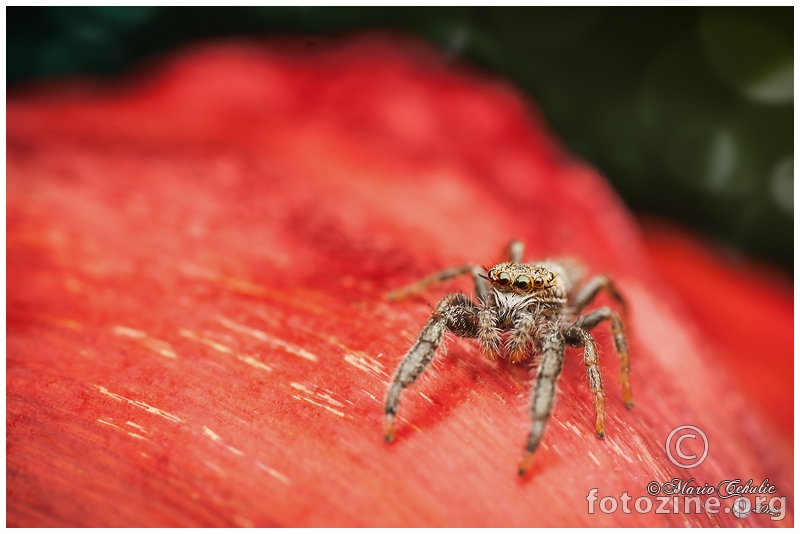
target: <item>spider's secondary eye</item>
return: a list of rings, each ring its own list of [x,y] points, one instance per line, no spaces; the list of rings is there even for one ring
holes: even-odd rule
[[[490,269],[487,273],[487,277],[491,280],[496,280],[496,274],[494,270],[495,269]]]
[[[537,276],[533,281],[534,287],[539,288],[543,286],[544,282],[542,278]]]
[[[497,284],[502,287],[507,287],[511,282],[511,278],[509,274],[504,272],[499,272],[501,273],[497,274],[496,281]]]
[[[532,286],[532,281],[527,275],[521,275],[517,277],[514,283],[514,287],[522,291],[527,292],[531,290]]]

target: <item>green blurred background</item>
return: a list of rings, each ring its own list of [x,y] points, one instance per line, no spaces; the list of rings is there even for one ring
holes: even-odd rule
[[[350,8],[272,7],[208,8],[147,7],[7,7],[7,85],[11,93],[25,81],[84,73],[112,76],[135,63],[195,41],[228,36],[286,34],[320,36],[373,28],[385,28],[413,33],[433,43],[454,61],[467,61],[511,79],[539,105],[551,125],[572,150],[601,170],[635,211],[661,215],[698,230],[744,252],[766,258],[793,269],[793,7],[741,8],[596,8],[592,7],[526,8]]]

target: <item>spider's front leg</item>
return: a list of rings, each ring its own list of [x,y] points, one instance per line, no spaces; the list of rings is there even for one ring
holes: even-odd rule
[[[537,377],[532,396],[531,407],[532,424],[526,448],[519,465],[518,475],[522,476],[531,464],[533,455],[541,440],[546,424],[550,417],[554,404],[556,393],[556,385],[561,373],[564,358],[565,340],[561,334],[554,331],[543,336],[541,348],[542,358],[537,373]]]
[[[441,343],[445,333],[448,330],[457,336],[471,338],[478,337],[478,306],[461,293],[451,293],[440,301],[412,347],[404,357],[393,378],[386,398],[384,427],[386,443],[394,440],[394,421],[402,391],[416,380],[432,360],[436,350]]]
[[[471,264],[467,264],[448,269],[429,275],[418,281],[409,285],[389,292],[387,295],[388,300],[393,301],[401,300],[408,297],[415,295],[423,291],[426,287],[446,281],[468,273],[472,275],[474,281],[476,294],[479,300],[483,301],[486,300],[489,294],[489,286],[482,268]]]

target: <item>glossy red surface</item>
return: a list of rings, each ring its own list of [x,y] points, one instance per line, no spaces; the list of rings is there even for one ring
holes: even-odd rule
[[[570,157],[512,86],[441,59],[425,46],[398,38],[368,36],[314,46],[301,42],[245,43],[198,47],[116,83],[62,82],[10,96],[7,107],[7,524],[14,526],[647,526],[775,525],[763,515],[740,520],[728,514],[588,514],[586,496],[595,487],[600,496],[645,496],[648,482],[692,477],[712,485],[729,478],[771,479],[790,510],[780,525],[793,525],[793,471],[791,417],[764,417],[764,406],[793,406],[792,388],[776,388],[770,405],[754,400],[764,387],[744,387],[735,367],[720,366],[715,338],[729,285],[711,283],[729,268],[713,258],[698,264],[701,295],[677,291],[663,271],[665,249],[649,247],[635,220],[594,169]],[[623,408],[616,376],[619,368],[606,328],[598,334],[608,398],[607,438],[594,437],[592,402],[579,352],[569,350],[555,412],[529,474],[520,480],[515,472],[528,431],[529,366],[486,361],[472,342],[452,339],[433,367],[402,399],[396,443],[382,443],[382,404],[390,376],[439,297],[456,288],[469,291],[467,279],[446,284],[405,302],[388,303],[384,293],[436,270],[469,261],[490,265],[511,236],[525,240],[530,258],[558,255],[579,256],[593,273],[612,272],[629,303],[634,411]],[[669,462],[662,446],[671,429],[683,424],[697,425],[706,432],[712,448],[705,463],[687,472]],[[774,309],[781,344],[759,356],[783,376],[791,375],[791,306]],[[749,362],[752,340],[724,345],[733,360]],[[690,242],[668,249],[670,261],[695,264]],[[763,291],[738,295],[747,310],[763,305]]]

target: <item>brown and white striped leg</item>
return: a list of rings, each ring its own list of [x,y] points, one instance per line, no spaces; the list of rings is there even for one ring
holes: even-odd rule
[[[606,275],[601,275],[591,279],[584,287],[580,289],[568,305],[573,314],[578,315],[596,296],[601,290],[605,289],[611,297],[617,301],[622,307],[624,313],[627,308],[624,300],[614,285],[610,278]]]
[[[516,263],[522,263],[524,254],[524,244],[520,240],[514,239],[507,245],[504,251],[503,255],[504,261]]]
[[[595,427],[596,435],[601,438],[605,438],[605,432],[604,428],[605,420],[605,395],[602,380],[598,363],[598,357],[595,338],[583,328],[571,327],[565,333],[566,340],[571,346],[578,347],[583,347],[584,353],[584,363],[586,367],[590,388],[593,395],[596,415],[596,422]]]
[[[429,275],[418,281],[405,287],[390,291],[387,295],[388,300],[393,301],[401,300],[419,293],[429,286],[449,280],[468,273],[472,274],[475,285],[476,294],[478,299],[485,301],[489,293],[489,285],[484,274],[484,270],[480,267],[468,264],[455,267]]]
[[[628,345],[623,324],[618,314],[612,310],[606,307],[602,307],[580,318],[576,321],[574,326],[588,331],[595,327],[601,322],[607,320],[611,322],[611,329],[615,344],[615,347],[620,359],[620,380],[622,387],[623,400],[625,404],[629,409],[633,407],[633,400],[630,382],[630,359]]]
[[[428,321],[419,334],[414,344],[404,357],[395,373],[386,398],[384,427],[386,443],[394,440],[394,421],[402,390],[412,384],[433,359],[436,350],[441,343],[447,330],[460,337],[474,338],[478,336],[477,306],[461,293],[453,293],[443,298],[437,305]]]
[[[531,402],[531,410],[532,424],[526,448],[519,465],[518,474],[522,476],[532,463],[533,455],[541,440],[546,424],[550,417],[553,409],[556,393],[556,385],[561,373],[564,358],[565,342],[563,337],[557,332],[552,332],[544,336],[541,347],[542,358],[538,369]]]

